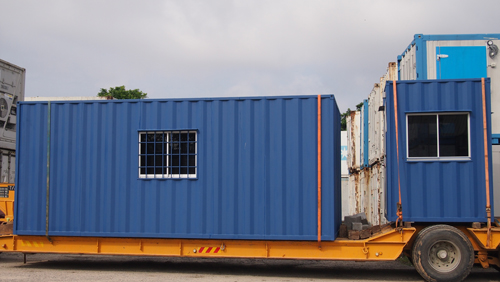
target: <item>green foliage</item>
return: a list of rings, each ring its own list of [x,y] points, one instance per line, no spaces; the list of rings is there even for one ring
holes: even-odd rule
[[[115,87],[111,87],[107,90],[103,88],[101,88],[100,92],[96,95],[99,97],[107,97],[111,96],[115,99],[142,99],[147,98],[147,93],[142,92],[138,89],[131,90],[127,90],[126,91],[125,86],[119,86]]]
[[[341,131],[345,131],[346,129],[346,120],[347,116],[349,116],[351,112],[351,110],[349,107],[346,112],[341,114]],[[356,110],[359,111],[360,111],[363,106],[364,102],[362,102],[356,105]]]
[[[341,114],[341,131],[345,131],[346,129],[346,120],[347,116],[349,116],[351,112],[351,110],[349,107],[346,112]]]

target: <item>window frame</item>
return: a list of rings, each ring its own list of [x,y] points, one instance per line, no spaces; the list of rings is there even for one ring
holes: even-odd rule
[[[190,179],[192,180],[197,179],[198,173],[198,130],[192,129],[176,129],[174,130],[138,130],[138,178],[143,180],[162,179]],[[155,158],[159,156],[156,152],[156,147],[153,154],[147,154],[147,152],[143,153],[141,149],[141,144],[145,143],[147,144],[150,142],[141,142],[141,136],[144,134],[165,134],[166,140],[161,141],[162,146],[166,145],[166,149],[162,153],[162,165],[160,166],[153,165],[153,173],[147,173],[148,168],[147,161],[145,166],[141,166],[141,157],[144,156],[148,157],[149,156]],[[172,154],[170,152],[170,148],[169,144],[179,142],[180,145],[182,141],[171,141],[171,135],[174,134],[194,134],[194,141],[187,140],[188,148],[190,143],[194,142],[194,153],[191,153],[189,148],[186,154],[179,153],[179,157],[186,156],[188,165],[185,166],[187,173],[183,174],[181,172],[181,166],[169,166],[169,159]],[[190,156],[194,156],[194,165],[188,163]],[[154,171],[158,168],[162,168],[162,173],[158,174]],[[172,169],[176,167],[179,169],[179,173],[173,173]],[[194,174],[188,171],[194,167]],[[145,169],[145,173],[141,173],[141,169]],[[155,141],[152,143],[156,146],[157,142]]]
[[[418,112],[406,113],[406,157],[408,161],[464,161],[471,160],[471,136],[470,117],[471,113],[467,111],[462,111],[460,112]],[[468,152],[467,156],[448,156],[440,157],[440,138],[439,117],[444,115],[467,115],[467,128],[468,146],[467,148]],[[410,153],[409,127],[408,116],[436,116],[436,133],[437,157],[410,157],[409,153]]]

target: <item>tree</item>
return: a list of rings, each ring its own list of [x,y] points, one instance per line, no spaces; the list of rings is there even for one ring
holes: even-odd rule
[[[346,121],[347,116],[349,116],[351,112],[351,110],[349,107],[346,112],[341,114],[341,131],[345,131],[347,126]],[[364,103],[362,102],[356,105],[356,110],[359,111],[360,111],[363,106]]]
[[[103,88],[101,88],[100,92],[96,95],[99,97],[107,97],[111,96],[115,99],[142,99],[147,98],[147,93],[142,92],[138,89],[131,90],[127,90],[126,91],[125,86],[119,86],[115,87],[111,87],[107,90]]]

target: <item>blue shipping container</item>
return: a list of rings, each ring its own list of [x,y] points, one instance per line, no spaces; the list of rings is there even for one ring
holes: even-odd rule
[[[387,160],[387,219],[395,222],[398,200],[398,176],[400,177],[403,215],[404,221],[423,222],[486,222],[486,200],[485,155],[483,120],[482,87],[481,79],[457,80],[397,81],[397,114],[395,115],[393,82],[388,82],[386,89],[387,136],[386,140]],[[485,78],[485,92],[487,127],[487,148],[489,156],[490,198],[493,199],[491,149],[491,119],[490,80]],[[398,145],[396,139],[396,115],[398,123]]]
[[[318,121],[317,96],[293,96],[289,97],[271,97],[105,101],[20,102],[18,112],[19,124],[17,140],[16,200],[15,235],[46,235],[46,207],[49,207],[48,232],[49,236],[82,236],[281,240],[317,240],[317,190],[317,141]],[[322,150],[322,240],[334,240],[341,222],[340,145],[340,115],[334,96],[321,96]]]

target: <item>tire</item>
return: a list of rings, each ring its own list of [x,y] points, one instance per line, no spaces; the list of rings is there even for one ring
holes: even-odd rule
[[[468,238],[459,230],[451,226],[445,225],[434,225],[424,229],[418,234],[413,245],[412,256],[413,263],[416,269],[423,278],[427,281],[462,281],[468,276],[472,268],[474,261],[474,250],[472,245]]]

